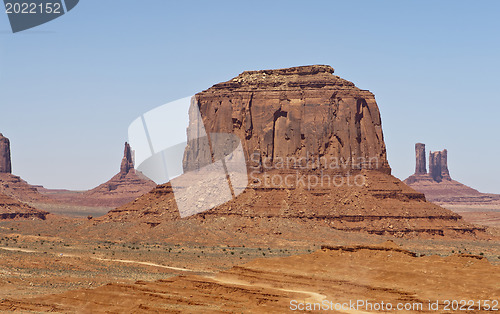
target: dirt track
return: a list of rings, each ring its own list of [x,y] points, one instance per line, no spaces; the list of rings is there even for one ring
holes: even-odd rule
[[[82,289],[49,296],[18,300],[5,300],[0,303],[0,310],[73,312],[84,311],[95,313],[153,312],[183,312],[196,313],[243,312],[275,313],[289,311],[292,299],[304,305],[325,301],[339,303],[360,300],[397,304],[403,302],[423,305],[424,311],[407,311],[412,312],[432,312],[425,310],[429,300],[439,300],[439,306],[444,307],[444,300],[498,300],[500,293],[500,266],[493,266],[485,259],[478,256],[463,256],[457,255],[446,257],[433,256],[417,257],[400,249],[393,243],[387,243],[383,246],[364,246],[319,250],[314,253],[267,259],[260,258],[214,275],[183,275],[153,282],[139,281],[129,284],[122,283],[110,284],[94,289]],[[354,313],[373,312],[363,308],[351,309],[347,308],[332,312],[343,313]],[[476,308],[473,313],[481,312]]]

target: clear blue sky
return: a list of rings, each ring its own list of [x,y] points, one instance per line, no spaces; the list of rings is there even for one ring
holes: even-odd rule
[[[482,191],[500,193],[499,133],[500,47],[500,1],[248,1],[82,0],[79,5],[63,17],[26,32],[11,34],[6,14],[0,14],[0,131],[12,141],[13,171],[31,183],[53,188],[89,189],[107,180],[118,171],[129,123],[141,114],[164,103],[191,95],[235,76],[242,71],[313,64],[328,64],[334,66],[336,74],[375,94],[381,113],[389,160],[395,175],[403,180],[414,171],[414,142],[424,142],[430,150],[449,149],[449,166],[452,177]]]

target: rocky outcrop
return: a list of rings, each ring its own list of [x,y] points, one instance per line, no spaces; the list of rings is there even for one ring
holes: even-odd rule
[[[13,198],[4,194],[0,193],[0,220],[15,219],[31,219],[36,218],[40,219],[45,220],[48,212],[36,209]]]
[[[5,137],[4,137],[2,133],[0,133],[0,173],[11,173],[12,171],[11,164],[10,143],[9,139]]]
[[[207,133],[229,133],[237,135],[242,141],[248,166],[253,166],[264,163],[272,167],[286,158],[297,160],[305,160],[320,159],[329,161],[334,160],[349,164],[349,168],[374,169],[390,173],[390,168],[387,160],[380,115],[374,96],[371,92],[357,88],[354,84],[335,75],[332,67],[324,65],[313,65],[273,70],[247,71],[226,82],[218,84],[196,95],[196,101]],[[198,166],[200,156],[207,156],[211,154],[199,149],[204,145],[198,141],[188,137],[189,146],[184,159],[184,168],[189,170]],[[197,124],[191,123],[187,135],[198,133],[192,128],[200,128]]]
[[[426,163],[425,144],[420,143],[416,143],[415,145],[416,163],[415,174],[427,174]]]
[[[200,190],[191,188],[191,171],[181,176],[185,185],[180,187],[176,182],[160,185],[145,195],[130,203],[113,210],[107,215],[98,219],[96,223],[134,221],[156,227],[165,222],[186,219],[206,225],[215,224],[218,218],[239,221],[244,225],[274,221],[282,225],[291,221],[325,225],[338,230],[392,235],[400,237],[425,235],[457,237],[483,235],[485,229],[465,223],[459,215],[426,201],[424,195],[410,188],[391,175],[384,144],[379,111],[373,95],[368,91],[359,89],[352,83],[333,75],[333,69],[328,66],[308,66],[286,69],[245,72],[227,82],[218,84],[196,95],[196,101],[191,104],[198,107],[207,134],[226,133],[237,135],[241,141],[248,166],[249,183],[231,200],[182,219],[176,203],[176,188],[183,191],[182,197],[192,200],[193,209],[206,200],[200,197]],[[189,141],[184,156],[184,168],[189,171],[218,158],[209,147],[215,143],[206,143],[207,138],[200,138],[200,125],[192,107],[190,111],[191,120],[187,132]],[[347,167],[326,167],[325,160],[351,162]],[[204,188],[211,194],[220,194],[212,185]],[[304,160],[313,164],[305,167],[300,163]],[[283,160],[291,160],[289,164],[283,165]],[[245,232],[243,227],[236,232]],[[233,191],[235,186],[231,180]]]
[[[49,199],[40,193],[36,187],[31,185],[27,182],[18,176],[8,173],[0,173],[0,193],[7,195],[16,199],[22,202],[29,203],[50,201]]]

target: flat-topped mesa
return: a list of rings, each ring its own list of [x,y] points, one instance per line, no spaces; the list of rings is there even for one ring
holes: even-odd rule
[[[275,74],[283,76],[284,75],[307,75],[321,73],[328,73],[333,74],[334,70],[331,66],[327,65],[310,65],[306,66],[300,66],[288,68],[276,69],[264,70],[248,71],[244,71],[240,76],[259,74],[263,74],[263,73],[268,75]]]
[[[124,156],[122,159],[120,169],[120,173],[126,175],[130,170],[134,170],[134,164],[132,156],[132,151],[130,145],[126,142],[125,141]]]
[[[334,69],[326,65],[313,65],[272,70],[247,71],[226,82],[217,84],[195,96],[197,101],[192,103],[198,106],[207,133],[233,133],[241,139],[248,167],[269,166],[276,167],[277,163],[292,159],[308,162],[321,159],[331,165],[337,161],[351,168],[376,169],[390,174],[390,169],[386,156],[386,149],[383,137],[380,114],[374,96],[371,92],[357,88],[353,83],[333,75]],[[186,150],[184,160],[184,169],[189,170],[195,168],[200,163],[199,156],[211,156],[205,152],[199,152],[203,145],[188,137],[189,144]],[[198,134],[194,129],[200,127],[191,122],[187,134]]]
[[[10,143],[9,139],[5,137],[4,137],[2,133],[0,133],[0,173],[11,173],[12,171],[11,164]]]

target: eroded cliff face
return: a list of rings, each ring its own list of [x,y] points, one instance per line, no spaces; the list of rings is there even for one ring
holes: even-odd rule
[[[357,88],[354,84],[333,74],[334,68],[324,65],[313,65],[273,70],[247,71],[226,82],[217,84],[195,96],[207,133],[235,133],[242,141],[248,165],[253,166],[264,163],[272,165],[287,158],[302,160],[320,158],[352,164],[349,168],[376,169],[390,174],[390,168],[387,160],[380,115],[374,96],[371,92]],[[201,155],[208,155],[198,151],[202,145],[188,137],[189,142],[184,161],[184,167],[188,170],[198,163]],[[188,129],[188,135],[197,133]],[[191,124],[190,128],[197,127]]]

